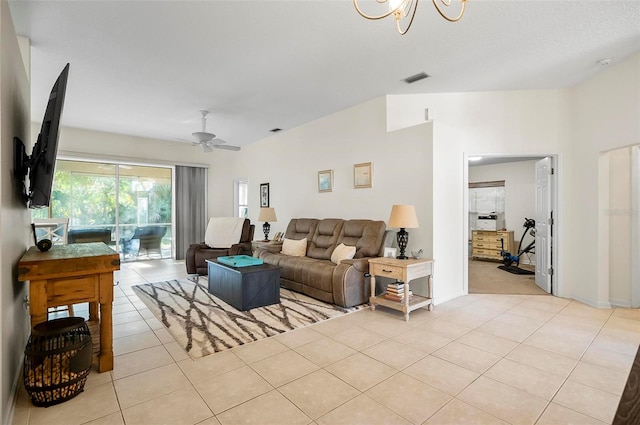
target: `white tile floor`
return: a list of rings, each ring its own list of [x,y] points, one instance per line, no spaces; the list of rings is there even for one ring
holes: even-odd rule
[[[62,404],[46,408],[34,408],[23,388],[18,397],[13,424],[322,424],[594,424],[611,423],[640,340],[640,311],[627,309],[601,310],[574,301],[547,296],[471,295],[436,306],[432,313],[421,309],[412,313],[409,322],[404,322],[402,314],[380,307],[374,313],[368,309],[329,321],[196,360],[191,359],[130,289],[133,284],[186,277],[184,263],[165,260],[124,264],[117,274],[113,320],[115,367],[110,373],[91,372],[83,393]]]

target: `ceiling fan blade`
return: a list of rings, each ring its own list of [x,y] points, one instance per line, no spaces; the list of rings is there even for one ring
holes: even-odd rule
[[[213,147],[219,149],[229,150],[234,151],[239,151],[241,148],[237,146],[229,145],[216,144],[211,147]]]
[[[211,152],[213,151],[212,147],[207,144],[202,144],[202,148],[204,152]]]

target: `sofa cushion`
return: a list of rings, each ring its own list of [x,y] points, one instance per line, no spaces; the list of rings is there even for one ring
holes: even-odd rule
[[[353,219],[355,220],[345,220],[341,232],[338,242],[350,246],[356,246],[356,252],[353,258],[377,257],[384,240],[386,226],[383,221]]]
[[[298,257],[305,256],[307,248],[307,240],[308,239],[304,238],[300,240],[296,240],[285,238],[283,242],[282,251],[283,254]]]
[[[354,257],[356,250],[355,246],[348,246],[341,243],[334,250],[331,256],[331,261],[336,264],[340,264],[341,261],[347,259],[351,259]]]
[[[340,219],[323,219],[318,222],[315,233],[309,243],[307,251],[307,256],[315,259],[330,260],[333,251],[337,245],[344,220]]]
[[[297,219],[291,219],[289,223],[285,232],[285,238],[297,240],[307,238],[308,241],[311,240],[314,234],[319,220],[318,219],[301,218]]]

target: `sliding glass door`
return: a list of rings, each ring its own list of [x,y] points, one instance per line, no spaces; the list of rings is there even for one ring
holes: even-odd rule
[[[33,218],[69,218],[69,243],[79,242],[100,241],[107,243],[120,253],[123,260],[132,260],[156,258],[172,258],[172,168],[69,160],[57,160],[53,185],[51,205],[48,209],[34,210]]]
[[[120,165],[118,175],[118,231],[120,239],[120,251],[124,259],[145,257],[146,258],[170,258],[172,251],[172,170],[168,168],[141,166],[126,166]]]

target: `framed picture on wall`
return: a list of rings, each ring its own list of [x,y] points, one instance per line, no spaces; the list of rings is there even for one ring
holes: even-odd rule
[[[263,183],[261,184],[260,185],[260,207],[269,207],[269,183]]]
[[[371,162],[366,163],[354,164],[354,188],[372,188],[372,169]]]
[[[318,192],[331,192],[333,184],[333,170],[324,170],[318,172]]]

